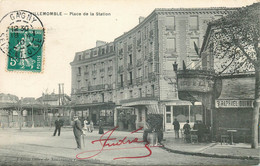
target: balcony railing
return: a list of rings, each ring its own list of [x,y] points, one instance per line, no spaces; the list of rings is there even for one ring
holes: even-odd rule
[[[88,87],[88,91],[102,90],[105,89],[105,85],[101,84],[102,85],[96,85],[90,86]]]
[[[140,59],[138,59],[136,65],[137,67],[142,66],[142,60]]]
[[[128,63],[127,69],[130,70],[134,69],[133,68],[133,64],[132,63]]]
[[[119,56],[122,56],[123,55],[123,51],[122,47],[119,51]]]
[[[128,85],[133,85],[133,80],[128,80],[127,83],[128,81]]]
[[[93,72],[92,70],[92,75],[96,75],[97,73],[97,71],[95,69]]]
[[[148,80],[151,81],[155,81],[156,79],[156,77],[154,73],[148,73]]]
[[[175,25],[166,25],[166,30],[175,30]]]
[[[122,73],[124,71],[124,67],[123,66],[119,66],[118,73]]]
[[[153,30],[150,30],[149,35],[149,39],[153,39],[154,38],[154,34]]]
[[[132,44],[130,45],[128,45],[128,52],[132,52]]]
[[[214,71],[206,70],[183,70],[177,72],[177,76],[178,94],[179,98],[183,100],[193,101],[197,101],[202,100],[202,95],[207,96],[207,94],[209,94],[214,93],[215,97],[219,97],[221,90],[221,88],[214,89],[214,87],[216,75]],[[220,84],[215,87],[222,87],[221,82]]]
[[[137,50],[140,51],[141,51],[141,38],[137,40]]]
[[[151,61],[153,61],[153,54],[152,51],[149,55],[148,59],[149,63]]]
[[[136,83],[137,85],[141,85],[142,83],[142,77],[138,77],[137,79],[136,77]]]
[[[123,100],[120,101],[120,104],[129,103],[129,102],[142,101],[140,100],[144,101],[142,100],[153,101],[158,101],[158,97],[137,97],[139,98],[134,98]]]
[[[109,66],[111,67],[108,67],[108,71],[112,71],[113,70],[113,66]]]
[[[113,85],[111,84],[106,84],[105,87],[105,89],[113,89]]]

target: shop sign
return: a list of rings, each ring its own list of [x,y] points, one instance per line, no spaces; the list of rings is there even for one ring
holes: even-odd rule
[[[122,104],[124,106],[129,106],[142,105],[147,105],[158,104],[158,102],[156,101],[135,101],[137,102],[133,102]]]
[[[215,103],[215,107],[218,108],[252,108],[253,106],[253,100],[216,100]]]
[[[189,91],[204,92],[208,92],[213,90],[214,81],[210,79],[201,78],[197,77],[198,78],[194,77],[195,78],[179,78],[178,81],[178,90],[181,91]]]

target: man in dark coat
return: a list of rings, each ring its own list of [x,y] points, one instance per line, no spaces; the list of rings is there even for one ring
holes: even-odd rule
[[[77,145],[76,151],[77,149],[81,149],[81,136],[83,133],[81,123],[79,119],[78,120],[78,116],[74,116],[73,131]]]
[[[176,118],[175,118],[174,122],[173,122],[175,134],[175,138],[179,138],[179,133],[180,125]]]
[[[190,138],[190,132],[191,128],[189,124],[189,120],[187,120],[186,123],[183,128],[184,129],[184,133],[186,142],[189,142]]]
[[[60,116],[57,117],[59,118],[55,120],[55,130],[53,136],[55,136],[57,131],[58,131],[58,136],[60,136],[61,127],[63,126],[63,122],[60,118]]]

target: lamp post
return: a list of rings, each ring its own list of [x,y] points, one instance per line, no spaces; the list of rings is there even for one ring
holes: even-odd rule
[[[34,117],[33,112],[33,104],[32,106],[32,128],[34,128],[34,118],[33,115]]]

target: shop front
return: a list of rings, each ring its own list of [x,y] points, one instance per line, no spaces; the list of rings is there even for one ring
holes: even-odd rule
[[[216,113],[216,139],[220,141],[221,134],[222,135],[233,135],[233,141],[236,142],[250,142],[251,137],[253,109],[253,100],[243,100],[233,99],[235,100],[229,99],[219,99],[215,101]]]
[[[117,108],[117,114],[116,119],[117,123],[115,122],[117,125],[120,120],[120,113],[123,114],[128,114],[128,118],[129,116],[131,122],[129,123],[133,123],[134,121],[134,125],[135,129],[137,129],[141,127],[143,127],[143,129],[146,129],[147,127],[146,121],[147,119],[147,115],[150,114],[159,114],[160,112],[158,106],[158,101],[154,100],[143,100],[129,101],[128,99],[128,102],[122,101],[121,102],[122,106]],[[127,126],[126,124],[125,126]]]
[[[165,108],[164,106],[165,113],[164,111],[165,118],[164,116],[165,131],[173,131],[173,126],[172,124],[175,119],[177,119],[180,124],[180,125],[181,130],[188,119],[192,128],[194,124],[197,120],[198,121],[204,122],[205,118],[204,113],[205,115],[205,110],[201,102],[195,102],[193,105],[191,102],[185,101],[174,101],[176,102],[171,102],[165,103]]]
[[[75,115],[79,116],[79,118],[83,123],[84,119],[92,120],[94,125],[99,125],[99,121],[102,120],[104,127],[109,126],[114,126],[114,114],[115,104],[113,103],[92,103],[90,104],[82,104],[80,105],[78,104],[72,107],[75,113]]]

